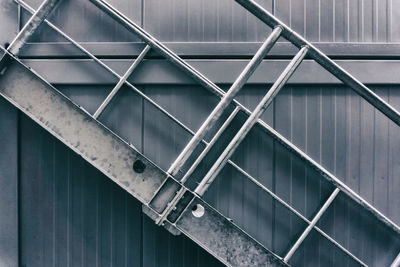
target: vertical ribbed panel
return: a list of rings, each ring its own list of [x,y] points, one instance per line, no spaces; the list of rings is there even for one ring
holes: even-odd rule
[[[109,2],[135,22],[163,41],[178,42],[184,41],[199,42],[249,42],[264,41],[270,29],[241,7],[232,0],[200,0],[196,1],[178,0],[148,0],[118,1],[114,0]],[[312,42],[400,42],[400,2],[391,0],[263,0],[259,0],[258,3],[271,12],[289,26]],[[64,2],[51,18],[54,23],[78,41],[87,42],[111,41],[128,42],[137,41],[134,35],[127,31],[88,1],[71,0]],[[40,41],[66,41],[48,29],[42,29],[40,35]],[[32,6],[37,7],[41,0],[27,0]]]

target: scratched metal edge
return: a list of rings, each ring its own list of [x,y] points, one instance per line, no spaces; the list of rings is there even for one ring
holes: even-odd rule
[[[173,225],[179,230],[217,258],[222,262],[228,266],[291,266],[286,263],[277,255],[262,245],[239,227],[201,199],[197,197],[195,197]],[[197,204],[202,205],[205,210],[204,214],[201,218],[197,218],[192,215],[192,207]],[[225,236],[225,238],[218,243],[216,238],[212,238],[212,234]],[[219,230],[223,232],[218,233]],[[214,251],[210,249],[213,247]]]
[[[144,204],[148,204],[153,194],[168,176],[152,162],[130,145],[102,124],[91,117],[89,113],[82,109],[33,71],[14,58],[14,62],[9,65],[3,76],[0,76],[0,95],[20,110],[63,143],[120,186]],[[18,102],[18,96],[9,95],[10,91],[5,83],[13,81],[12,76],[20,76],[12,86],[20,88],[20,83],[24,81],[22,77],[29,76],[28,80],[30,87],[34,82],[42,88],[29,89],[30,97],[33,97],[34,90],[43,91],[35,94],[41,94],[48,95],[48,104],[57,101],[54,105],[64,105],[63,108],[72,113],[62,115],[66,117],[70,114],[75,120],[80,119],[84,130],[84,134],[92,133],[97,138],[101,137],[110,142],[108,143],[91,140],[93,136],[88,136],[84,143],[81,135],[75,143],[72,140],[74,133],[68,132],[67,127],[62,128],[58,127],[61,120],[65,125],[72,124],[68,119],[62,120],[62,116],[59,109],[57,118],[54,113],[48,115],[48,119],[39,118],[40,110],[34,110],[32,113],[33,106],[26,106]],[[145,170],[142,174],[135,173],[132,167],[133,162],[138,159],[142,160],[147,165]],[[105,155],[110,155],[118,160],[111,163],[108,163],[108,159]],[[88,147],[95,150],[87,152],[83,148],[86,145],[92,145]],[[108,153],[102,156],[100,153],[104,152]],[[101,156],[104,158],[100,163]],[[45,101],[43,97],[40,101]],[[117,155],[112,155],[114,151]],[[104,167],[106,163],[109,167]],[[49,112],[48,107],[45,111]],[[116,171],[121,171],[117,174],[116,175]],[[108,149],[110,147],[112,154]],[[65,138],[62,134],[66,134]],[[0,49],[4,51],[1,46]]]

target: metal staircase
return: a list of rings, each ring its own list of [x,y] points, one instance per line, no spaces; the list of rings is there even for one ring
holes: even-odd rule
[[[393,108],[368,88],[353,77],[307,41],[252,0],[234,0],[274,29],[232,85],[226,92],[200,73],[168,48],[105,1],[101,0],[89,0],[95,5],[141,39],[147,45],[122,76],[117,73],[86,49],[50,22],[45,19],[61,0],[45,0],[36,11],[21,0],[13,0],[19,5],[33,15],[7,49],[1,48],[2,56],[0,63],[0,94],[87,161],[140,201],[146,214],[174,234],[184,234],[228,266],[286,266],[293,255],[312,230],[316,231],[361,265],[368,266],[364,262],[317,226],[318,221],[339,194],[344,194],[374,216],[384,225],[392,230],[395,235],[400,235],[400,227],[393,222],[326,169],[259,118],[299,66],[305,57],[311,58],[356,92],[400,127],[400,113]],[[118,82],[94,114],[90,114],[62,94],[32,70],[22,64],[18,58],[19,51],[43,21],[105,69],[118,78]],[[308,219],[232,161],[231,157],[242,141],[253,127],[258,127],[267,133],[314,168],[335,187],[313,218]],[[304,221],[307,225],[284,255],[276,255],[240,228],[233,222],[204,201],[202,197],[227,163]],[[149,160],[136,149],[106,127],[100,122],[99,117],[123,85],[129,87],[193,136],[189,142],[166,172]],[[128,78],[151,49],[163,57],[205,88],[222,99],[196,132],[189,128],[128,81]],[[234,99],[275,43],[282,36],[299,48],[298,52],[264,96],[255,109],[251,111]],[[245,117],[244,123],[225,148],[194,190],[190,189],[186,183],[215,145],[234,119],[240,115]],[[219,125],[210,141],[204,138]],[[392,266],[400,266],[400,255],[393,262]],[[182,170],[187,166],[187,171]]]

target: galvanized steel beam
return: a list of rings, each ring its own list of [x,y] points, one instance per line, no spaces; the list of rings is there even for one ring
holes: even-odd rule
[[[154,193],[163,182],[167,175],[130,145],[121,139],[96,120],[49,84],[20,63],[14,59],[7,69],[4,75],[0,77],[0,94],[36,122],[103,173],[143,203],[148,203]],[[146,167],[142,173],[136,172],[133,168],[134,163],[141,161]]]
[[[0,78],[0,95],[22,111],[41,126],[99,170],[140,201],[147,207],[153,195],[166,180],[174,180],[134,148],[112,132],[48,83],[26,67],[10,54],[12,61],[5,72]],[[253,263],[268,266],[286,266],[281,259],[260,244],[223,216],[200,200],[196,199],[204,208],[200,221],[197,214],[188,209],[176,222],[176,227],[217,258],[229,266],[247,266]],[[227,240],[233,242],[238,249],[232,249],[231,244]],[[211,233],[207,236],[203,236],[204,232]]]

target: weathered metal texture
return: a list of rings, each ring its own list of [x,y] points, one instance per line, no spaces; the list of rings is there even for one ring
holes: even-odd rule
[[[59,0],[44,0],[36,11],[25,24],[14,39],[9,45],[6,49],[13,55],[17,55],[25,43],[29,41],[29,40],[36,31],[41,24],[46,18],[53,10],[56,5],[61,1]]]
[[[394,142],[396,139],[396,137],[394,137]],[[371,200],[371,203],[374,199],[374,198]],[[375,197],[375,199],[377,198],[379,197]],[[151,144],[151,142],[148,143]],[[298,137],[293,137],[296,138]],[[342,174],[345,175],[347,174]],[[385,209],[384,207],[383,210]],[[336,209],[339,210],[341,209]],[[392,138],[391,140],[393,140]],[[340,231],[339,229],[338,231]],[[384,247],[383,245],[382,247]],[[381,261],[380,263],[382,263]],[[321,89],[321,91],[322,91],[322,90]],[[374,112],[374,114],[375,114],[375,113]],[[308,133],[307,132],[307,134],[308,134]],[[299,133],[299,135],[300,135],[300,134]],[[378,253],[377,254],[378,256]],[[334,256],[334,258],[335,258],[335,257]]]
[[[241,230],[226,218],[225,218],[202,200],[196,197],[177,221],[176,225],[180,230],[191,238],[200,245],[203,245],[210,253],[218,255],[224,263],[228,266],[287,266],[283,262],[270,254],[270,252],[255,241],[251,241]],[[196,205],[201,205],[204,209],[204,215],[197,217],[193,215],[192,211]],[[226,237],[223,239],[219,238],[222,236]]]
[[[107,176],[142,202],[147,203],[166,177],[164,173],[152,163],[146,159],[132,147],[105,128],[82,109],[75,105],[52,86],[34,74],[20,63],[15,61],[0,79],[0,94],[20,109],[35,121],[88,161]],[[136,173],[132,167],[136,160],[142,160],[147,167],[143,173]]]
[[[21,154],[19,165],[19,195],[20,199],[19,218],[19,235],[20,241],[19,250],[20,264],[15,266],[29,266],[33,267],[54,266],[66,267],[71,266],[114,266],[118,267],[141,266],[145,267],[172,266],[224,266],[220,262],[189,239],[183,235],[173,236],[162,227],[155,226],[154,221],[141,213],[141,204],[128,193],[43,129],[26,116],[22,115],[18,118],[20,135],[19,147]],[[137,121],[120,124],[116,118],[125,115],[135,116],[140,109],[132,107],[106,115],[108,124],[131,136],[130,141],[140,140],[140,128],[137,132]],[[93,89],[98,93],[112,89],[107,87],[95,88],[69,88],[75,93]],[[101,98],[89,97],[84,100],[85,107],[97,108],[93,103]],[[142,102],[130,94],[124,95],[139,106]],[[16,177],[7,176],[8,182],[12,182]],[[11,132],[7,139],[12,140]],[[5,248],[4,243],[0,248]],[[103,97],[103,93],[97,95]]]
[[[44,0],[37,10],[33,14],[18,33],[16,37],[5,47],[9,53],[5,53],[0,60],[0,72],[3,72],[5,67],[12,61],[12,57],[8,54],[17,55],[25,43],[29,41],[29,40],[49,14],[53,11],[54,7],[58,4],[59,0]]]
[[[21,156],[20,165],[22,169],[20,201],[25,204],[21,207],[21,262],[33,266],[43,266],[54,261],[60,266],[67,266],[67,262],[74,266],[89,265],[97,261],[99,265],[130,266],[196,266],[220,266],[218,262],[186,238],[173,236],[145,216],[141,215],[139,204],[130,196],[41,129],[24,116],[21,122]],[[302,149],[308,153],[396,222],[400,222],[398,194],[400,187],[396,174],[399,170],[397,153],[400,130],[350,90],[343,87],[309,86],[288,86],[278,96],[272,107],[268,109],[263,119]],[[309,219],[333,189],[315,172],[303,162],[258,129],[254,129],[234,156],[234,160]],[[266,247],[273,249],[275,253],[284,253],[291,236],[303,230],[296,217],[255,187],[233,169],[221,175],[206,195],[206,200],[256,238]],[[190,136],[127,88],[122,88],[116,99],[101,117],[103,123],[140,149],[158,165],[166,169],[188,140]],[[366,212],[340,201],[339,205],[333,205],[318,226],[334,235],[337,240],[371,266],[387,266],[393,260],[400,247],[390,230],[378,227]],[[193,129],[198,127],[216,103],[216,97],[196,86],[174,85],[175,86],[150,85],[140,88]],[[359,266],[313,230],[289,263],[295,266]],[[113,86],[89,86],[63,85],[59,89],[93,113]],[[238,99],[248,107],[253,109],[265,92],[264,86],[246,86]],[[400,92],[396,86],[373,87],[377,93],[396,107],[400,107]],[[373,129],[380,126],[379,132]]]
[[[44,128],[108,177],[143,203],[148,204],[154,194],[166,178],[166,174],[137,151],[94,119],[86,112],[74,104],[49,84],[42,80],[19,62],[15,58],[13,62],[8,68],[0,81],[0,94]],[[250,260],[259,262],[261,256],[268,265],[276,266],[280,260],[267,249],[262,249],[261,245],[255,242],[238,228],[232,227],[232,232],[237,231],[240,238],[237,242],[248,249],[246,255],[238,250],[231,254],[233,260],[227,259],[228,263],[235,265],[240,262],[242,267]],[[209,250],[214,256],[225,261],[226,255],[214,250],[213,241],[209,241],[210,237],[205,236],[201,244]],[[138,159],[146,165],[143,172],[135,172],[132,167]],[[216,233],[212,238],[218,238],[220,243],[227,245],[224,240],[227,238],[222,231],[215,229]],[[232,223],[219,214],[214,216],[226,221],[225,226]],[[211,228],[203,231],[211,231]],[[225,250],[229,250],[228,245]]]
[[[330,72],[349,86],[397,124],[400,125],[400,113],[388,104],[372,91],[348,73],[307,41],[260,6],[253,1],[246,1],[236,0],[271,27],[281,26],[283,30],[283,36],[298,47],[308,46],[310,52],[310,56]],[[91,0],[94,4],[127,29],[135,34],[179,69],[186,73],[190,77],[215,94],[221,97],[225,94],[219,87],[195,69],[160,42],[119,11],[114,7],[105,1],[99,0]],[[262,128],[270,133],[275,138],[316,168],[326,178],[357,202],[364,207],[388,226],[397,232],[400,232],[400,227],[384,215],[378,210],[334,176],[316,162],[305,153],[297,148],[289,141],[281,137],[278,133],[262,122],[256,121]],[[236,101],[233,102],[238,105],[248,114],[251,112]]]

